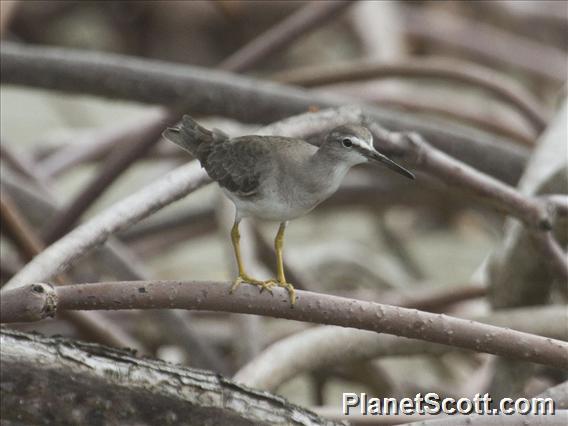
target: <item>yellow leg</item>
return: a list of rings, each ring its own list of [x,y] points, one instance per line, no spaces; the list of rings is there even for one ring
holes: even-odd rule
[[[231,230],[231,237],[238,268],[238,276],[235,280],[230,290],[231,293],[239,287],[242,282],[258,286],[260,287],[260,291],[266,290],[272,293],[271,287],[275,284],[273,280],[264,281],[255,279],[251,277],[245,272],[240,249],[240,242],[239,221],[236,220]]]
[[[282,222],[279,227],[278,231],[276,235],[274,244],[277,258],[277,265],[278,285],[286,289],[289,293],[290,301],[292,306],[295,304],[296,298],[294,287],[289,283],[287,283],[284,272],[283,257],[283,251],[284,235],[287,223],[288,222]]]

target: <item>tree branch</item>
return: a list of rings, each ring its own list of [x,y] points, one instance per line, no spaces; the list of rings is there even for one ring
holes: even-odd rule
[[[373,333],[367,331],[328,326],[321,326],[308,329],[286,337],[274,343],[240,369],[234,376],[235,380],[254,387],[269,390],[274,390],[287,381],[303,373],[335,365],[360,363],[377,358],[426,355],[440,355],[454,349],[449,346],[418,340]],[[568,339],[568,331],[564,325],[568,318],[565,307],[548,307],[509,309],[475,318],[476,321],[525,332],[563,340]]]
[[[98,341],[118,347],[130,346],[145,353],[145,349],[142,344],[98,313],[80,312],[67,312],[62,315],[68,319],[82,332]],[[7,194],[3,191],[1,199],[1,210],[3,223],[7,228],[9,233],[13,235],[17,246],[22,252],[25,259],[30,260],[43,250],[44,246],[43,242],[32,227],[28,223]],[[22,316],[21,321],[25,321],[26,316],[35,315],[41,312],[48,316],[53,316],[55,311],[53,309],[55,294],[45,285],[40,285],[30,289],[25,293],[20,293],[21,298],[29,294],[33,299],[24,300],[24,307],[18,315]],[[5,304],[2,299],[2,305],[5,311],[9,313],[15,307]],[[68,279],[61,275],[56,277],[56,281],[62,283]]]
[[[294,307],[290,307],[287,291],[280,288],[273,290],[274,294],[258,294],[258,290],[250,286],[243,286],[230,297],[229,293],[232,283],[183,281],[129,281],[125,282],[68,285],[56,288],[57,298],[57,311],[75,310],[142,309],[176,308],[254,314],[325,324],[363,329],[450,345],[454,347],[486,352],[512,358],[544,364],[560,368],[568,368],[568,343],[457,318],[403,308],[297,290],[298,301]],[[16,305],[22,302],[11,290],[2,294],[3,303]],[[4,317],[6,323],[12,319]]]
[[[177,366],[156,360],[135,358],[131,353],[60,338],[48,338],[6,330],[1,330],[2,389],[11,389],[2,395],[2,420],[29,424],[45,424],[46,419],[56,419],[58,424],[91,424],[95,415],[97,420],[104,424],[210,424],[212,417],[220,424],[243,425],[298,425],[311,426],[336,424],[288,402],[284,398],[261,391],[247,388],[211,372]]]
[[[96,54],[61,48],[30,47],[3,42],[0,51],[0,79],[3,84],[17,84],[75,93],[88,94],[166,105],[186,105],[185,112],[226,116],[250,123],[264,123],[309,110],[313,107],[323,108],[348,104],[354,101],[343,97],[311,93],[291,86],[284,86],[214,70],[110,54]],[[437,147],[507,182],[515,182],[522,172],[529,151],[505,139],[447,121],[432,122],[411,114],[374,107],[366,106],[364,111],[387,128],[404,131],[413,130],[421,133]],[[508,167],[502,168],[502,161],[507,161]]]
[[[567,69],[565,52],[549,44],[540,43],[525,37],[518,36],[485,23],[464,18],[454,13],[449,13],[441,9],[433,10],[418,9],[414,7],[404,7],[404,14],[407,21],[406,30],[409,35],[438,43],[486,60],[493,64],[504,65],[513,69],[521,70],[530,75],[560,85],[565,82]]]
[[[159,142],[162,131],[176,119],[170,116],[165,112],[161,112],[156,118],[140,123],[137,129],[133,131],[127,126],[128,133],[116,133],[109,135],[118,146],[109,153],[108,161],[104,162],[102,168],[97,174],[78,194],[61,213],[57,215],[49,225],[44,236],[45,241],[49,244],[60,238],[72,228],[81,216],[114,181],[123,172],[157,143]]]
[[[0,322],[4,322],[4,319],[10,319],[14,322],[27,322],[38,321],[50,317],[54,317],[57,309],[57,295],[53,286],[49,284],[38,283],[34,285],[19,287],[11,291],[10,297],[6,298],[0,297]],[[18,302],[13,303],[14,299]]]
[[[258,134],[301,135],[307,136],[311,132],[321,132],[346,122],[363,122],[372,130],[381,149],[403,157],[407,160],[449,183],[460,186],[485,197],[481,199],[499,207],[526,222],[529,226],[540,230],[550,228],[550,220],[546,206],[521,195],[512,188],[446,155],[427,144],[420,136],[413,134],[400,134],[389,132],[362,115],[357,109],[349,108],[310,113],[284,120],[260,130]],[[147,216],[156,210],[186,195],[210,181],[203,171],[197,169],[197,165],[188,165],[175,170],[165,177],[113,206],[90,221],[79,227],[51,246],[31,262],[4,287],[11,288],[26,283],[43,281],[63,270],[89,250],[104,241],[108,236],[125,228]]]
[[[276,52],[285,48],[304,34],[319,28],[322,24],[336,16],[354,2],[347,0],[335,0],[333,1],[308,3],[279,23],[275,25],[235,52],[221,63],[218,68],[229,71],[245,71]]]
[[[508,78],[492,70],[473,63],[454,59],[438,59],[413,59],[398,63],[372,63],[364,61],[350,62],[346,64],[335,64],[332,68],[317,66],[282,72],[273,76],[276,81],[286,84],[299,85],[305,87],[318,87],[332,84],[374,79],[395,78],[433,78],[458,82],[468,84],[484,90],[509,104],[520,112],[539,133],[545,128],[548,121],[548,114],[538,100],[521,86],[515,84]]]
[[[551,219],[546,204],[535,198],[524,195],[514,188],[487,175],[455,159],[433,147],[420,135],[416,133],[394,133],[386,131],[375,123],[370,123],[369,128],[373,133],[379,146],[397,152],[409,163],[453,186],[459,187],[479,197],[500,210],[517,218],[533,229],[548,231],[552,228]]]

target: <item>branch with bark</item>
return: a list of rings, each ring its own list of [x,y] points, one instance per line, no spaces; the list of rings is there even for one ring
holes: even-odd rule
[[[522,114],[539,133],[546,127],[548,113],[540,102],[521,86],[515,84],[511,80],[488,68],[464,61],[443,59],[429,59],[414,59],[403,62],[387,63],[375,63],[362,61],[336,65],[332,68],[316,66],[281,72],[272,77],[278,82],[306,87],[317,87],[340,83],[347,83],[373,79],[398,78],[434,78],[443,81],[454,81],[472,86],[483,90],[508,103]]]
[[[568,368],[568,343],[538,336],[453,317],[375,303],[297,290],[297,304],[291,309],[286,291],[280,288],[273,290],[273,294],[258,294],[258,290],[250,286],[243,286],[232,295],[228,295],[232,283],[187,281],[126,281],[128,282],[98,283],[69,285],[55,288],[56,296],[48,299],[57,301],[55,311],[60,312],[71,310],[154,309],[166,308],[189,309],[254,314],[324,324],[329,324],[362,329],[449,345],[460,348],[486,352],[512,358],[540,363],[560,368]],[[1,306],[12,306],[10,313],[18,311],[17,306],[26,303],[20,289],[2,292]],[[9,318],[2,308],[1,320],[5,322],[22,321],[23,317]],[[31,319],[36,319],[38,314],[27,309]],[[54,311],[41,308],[42,312],[50,313]],[[32,306],[42,306],[38,302]]]
[[[247,385],[273,391],[287,381],[306,372],[338,365],[356,364],[377,358],[425,355],[440,355],[456,349],[450,346],[438,344],[416,339],[411,339],[331,326],[322,326],[308,329],[277,341],[256,357],[252,359],[235,374],[234,379]],[[474,319],[479,322],[562,340],[568,340],[568,331],[564,325],[568,320],[568,313],[564,306],[556,307],[545,307],[511,309],[491,313]]]
[[[287,86],[204,68],[109,54],[93,54],[70,49],[29,47],[3,41],[0,52],[0,79],[3,84],[15,84],[73,93],[89,94],[163,105],[185,105],[184,112],[225,116],[251,123],[266,123],[316,108],[336,107],[354,103],[353,99],[333,95],[313,93],[293,86]],[[429,120],[412,114],[375,107],[364,106],[365,113],[389,129],[400,131],[412,130],[420,133],[435,146],[480,169],[513,184],[521,173],[528,156],[528,150],[506,139],[448,121],[433,123]],[[506,158],[508,168],[501,167]],[[254,108],[243,108],[243,105],[254,105]]]
[[[258,134],[276,134],[309,136],[347,122],[358,122],[366,124],[373,133],[379,149],[402,158],[407,162],[454,186],[465,190],[487,204],[506,212],[523,221],[528,227],[536,232],[546,234],[552,228],[550,205],[537,198],[525,196],[513,188],[447,155],[428,144],[420,135],[413,133],[394,133],[386,130],[356,109],[344,108],[293,117],[262,129]],[[165,177],[113,206],[90,221],[77,228],[44,251],[31,262],[5,286],[6,289],[28,283],[44,281],[63,270],[89,250],[101,243],[112,234],[128,227],[160,208],[186,195],[211,181],[204,172],[197,169],[197,164],[190,164],[175,170]],[[566,260],[555,257],[555,264],[559,275],[568,277],[568,268]],[[543,244],[557,244],[555,240],[542,239]],[[561,250],[555,249],[552,253],[561,254]]]
[[[107,348],[94,344],[82,343],[62,338],[47,338],[3,329],[0,333],[2,344],[0,348],[2,362],[1,385],[10,392],[3,392],[1,405],[3,421],[31,424],[45,424],[46,419],[57,419],[57,423],[74,424],[91,424],[94,417],[104,424],[209,424],[212,418],[216,424],[247,425],[303,425],[307,426],[340,424],[322,418],[275,395],[243,386],[211,372],[177,366],[156,360],[136,358],[131,352]]]
[[[230,71],[245,71],[276,52],[285,48],[304,34],[318,28],[328,20],[337,15],[354,3],[348,0],[336,0],[332,1],[308,3],[290,16],[258,36],[252,41],[235,52],[221,63],[218,68]]]

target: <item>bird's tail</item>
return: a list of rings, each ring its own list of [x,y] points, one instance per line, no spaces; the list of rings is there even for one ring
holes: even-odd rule
[[[184,115],[182,119],[180,127],[168,128],[163,132],[163,137],[171,141],[201,160],[200,152],[203,151],[203,145],[207,146],[212,143],[229,138],[228,136],[217,130],[210,131],[200,125],[188,115]]]

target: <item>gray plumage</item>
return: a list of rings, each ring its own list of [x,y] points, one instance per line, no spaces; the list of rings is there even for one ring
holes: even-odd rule
[[[372,136],[366,128],[355,125],[343,125],[331,131],[319,149],[304,140],[277,136],[247,136],[231,138],[219,131],[205,129],[186,114],[179,128],[168,128],[163,135],[196,157],[212,179],[218,183],[237,207],[237,218],[252,216],[273,220],[285,221],[304,215],[336,191],[347,171],[354,165],[374,159],[382,162],[399,172],[411,177],[413,175],[375,151],[372,142]]]

